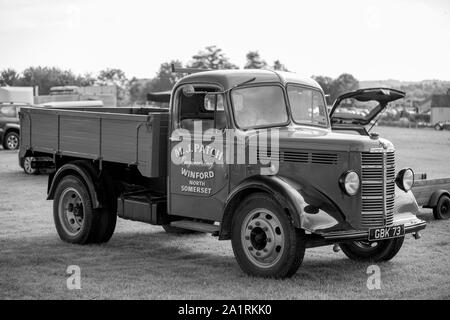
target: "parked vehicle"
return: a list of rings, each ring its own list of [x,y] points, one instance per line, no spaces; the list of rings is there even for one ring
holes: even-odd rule
[[[446,220],[450,218],[450,178],[427,179],[426,174],[416,174],[412,190],[419,206],[423,206],[425,208],[431,208],[433,211],[434,218],[438,220]]]
[[[450,130],[450,121],[441,121],[434,124],[434,129],[439,131],[440,130]]]
[[[14,150],[19,148],[20,138],[19,120],[18,111],[23,104],[9,103],[0,103],[0,142],[5,150]]]
[[[374,135],[352,135],[333,132],[330,123],[341,130],[362,132],[359,126],[371,120],[371,115],[354,114],[355,119],[329,118],[323,93],[317,82],[290,73],[256,70],[219,70],[191,74],[178,81],[171,94],[170,109],[152,108],[120,108],[68,109],[22,108],[21,113],[22,142],[18,158],[50,156],[55,170],[49,175],[47,199],[53,200],[53,213],[56,229],[61,239],[67,242],[81,244],[107,242],[113,234],[117,215],[123,218],[162,226],[168,233],[205,232],[231,242],[236,259],[242,270],[251,275],[281,278],[292,276],[301,265],[306,248],[339,244],[345,254],[352,260],[381,262],[392,259],[401,249],[406,234],[413,234],[417,239],[427,223],[415,217],[419,209],[411,191],[413,178],[411,170],[406,168],[395,175],[394,144]],[[380,99],[382,104],[399,94],[394,90],[382,89],[366,93]],[[268,140],[269,150],[261,143]]]

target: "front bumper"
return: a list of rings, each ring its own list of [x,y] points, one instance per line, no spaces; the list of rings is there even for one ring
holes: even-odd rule
[[[362,240],[367,240],[369,236],[369,230],[347,230],[345,231],[335,231],[322,234],[320,235],[327,240],[330,240],[335,242],[351,240],[355,241]],[[412,233],[425,229],[426,225],[426,222],[417,218],[417,217],[411,214],[396,214],[394,220],[394,225],[404,225],[405,230],[405,234]]]

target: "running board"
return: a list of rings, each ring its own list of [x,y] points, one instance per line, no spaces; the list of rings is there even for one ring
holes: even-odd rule
[[[215,235],[219,233],[219,226],[217,225],[199,222],[188,220],[180,220],[178,221],[174,221],[170,223],[170,226],[201,232],[207,233],[211,233]]]

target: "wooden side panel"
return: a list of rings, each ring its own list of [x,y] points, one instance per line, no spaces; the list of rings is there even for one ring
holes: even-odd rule
[[[130,164],[136,164],[137,155],[142,163],[147,162],[147,152],[149,152],[151,144],[151,132],[147,132],[147,127],[145,121],[130,121],[104,118],[102,121],[102,137],[101,146],[102,144],[101,154],[104,160]],[[139,131],[139,140],[138,137],[138,129]],[[144,149],[146,145],[148,149]]]
[[[95,118],[68,116],[61,116],[60,123],[60,150],[63,152],[67,152],[86,155],[90,158],[98,158],[100,147],[100,123],[99,119]]]
[[[58,116],[55,114],[31,114],[31,143],[32,147],[41,151],[47,151],[52,153],[57,150],[58,146]]]
[[[168,112],[162,112],[148,108],[135,109],[131,108],[119,108],[112,110],[105,108],[100,108],[85,110],[68,110],[58,109],[24,108],[22,119],[23,144],[29,146],[35,150],[51,154],[67,155],[79,158],[94,159],[131,165],[136,165],[143,175],[149,177],[165,177],[167,170],[167,131],[169,116]]]

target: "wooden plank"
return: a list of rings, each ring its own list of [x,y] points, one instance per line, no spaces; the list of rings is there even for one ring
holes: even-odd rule
[[[60,121],[60,151],[69,151],[69,152],[88,155],[89,157],[93,156],[94,158],[99,157],[100,153],[99,147],[99,141],[100,137],[98,133],[99,120],[95,118],[89,118],[70,116],[61,116]]]

